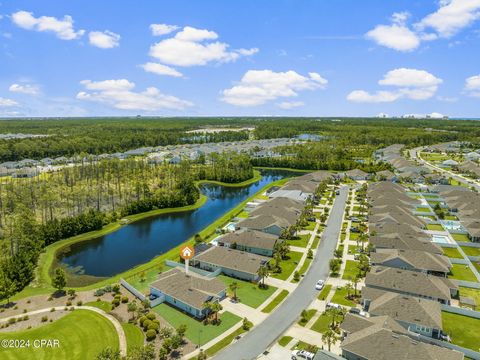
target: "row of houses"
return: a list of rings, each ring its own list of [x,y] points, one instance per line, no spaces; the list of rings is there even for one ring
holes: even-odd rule
[[[446,277],[452,266],[449,259],[442,255],[441,247],[431,242],[430,236],[423,231],[425,223],[413,214],[413,210],[419,201],[410,197],[402,186],[391,182],[379,182],[371,184],[367,191],[367,197],[370,207],[368,224],[371,242],[373,249],[370,259],[372,267],[365,279],[365,285],[362,290],[362,304],[369,317],[348,314],[341,326],[344,338],[341,345],[343,357],[350,360],[365,359],[383,359],[387,358],[455,360],[465,358],[462,353],[424,342],[419,335],[435,339],[447,338],[442,330],[441,304],[450,304],[452,297],[458,294],[458,286]]]
[[[446,186],[447,187],[439,187],[440,194],[446,204],[451,212],[456,214],[462,224],[463,228],[467,230],[469,239],[474,242],[480,242],[480,194],[473,192],[466,188]]]
[[[207,316],[209,309],[204,307],[204,303],[221,301],[226,295],[226,285],[215,275],[222,274],[237,279],[253,282],[260,281],[259,269],[267,264],[272,258],[277,244],[284,240],[279,237],[283,231],[296,224],[301,215],[304,208],[306,199],[313,195],[316,189],[322,181],[331,178],[331,173],[320,171],[296,178],[290,181],[283,187],[269,193],[269,200],[257,204],[249,211],[249,217],[237,223],[234,231],[223,235],[217,238],[210,244],[201,243],[195,247],[195,256],[190,260],[191,270],[187,275],[183,267],[176,267],[160,275],[159,279],[150,285],[150,296],[157,301],[165,302],[199,319]]]

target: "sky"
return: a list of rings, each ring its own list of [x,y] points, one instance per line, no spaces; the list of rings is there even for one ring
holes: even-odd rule
[[[138,114],[152,116],[362,116],[418,114],[447,115],[451,117],[480,117],[480,0],[395,0],[322,0],[241,0],[112,1],[0,0],[0,117],[82,116],[129,116]]]

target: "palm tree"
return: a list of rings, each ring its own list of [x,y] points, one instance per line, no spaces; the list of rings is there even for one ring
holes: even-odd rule
[[[327,310],[327,312],[332,316],[332,320],[331,327],[333,330],[336,326],[337,322],[337,318],[341,317],[344,315],[344,311],[343,308],[338,308],[332,307]]]
[[[265,287],[265,277],[266,279],[269,275],[269,271],[267,267],[263,265],[258,269],[257,274],[261,279],[262,283],[261,286],[264,287]]]
[[[205,311],[207,318],[208,321],[208,317],[209,318],[212,311],[212,303],[209,301],[205,301],[202,306]]]
[[[218,302],[213,302],[211,305],[211,311],[214,313],[215,317],[215,323],[218,323],[218,312],[222,310],[223,308],[223,306]]]
[[[350,294],[353,288],[352,284],[351,283],[350,281],[349,283],[347,283],[345,287],[347,294],[347,298],[350,298]]]
[[[235,282],[230,283],[229,286],[230,291],[234,292],[233,293],[233,300],[236,301],[237,301],[237,291],[239,287],[238,283],[234,281]]]
[[[322,341],[326,343],[327,343],[328,349],[329,352],[331,349],[331,345],[335,343],[338,339],[338,338],[337,334],[331,329],[329,329],[325,331],[325,332],[322,336]]]

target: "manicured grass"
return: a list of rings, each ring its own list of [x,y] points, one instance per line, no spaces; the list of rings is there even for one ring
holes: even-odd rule
[[[458,248],[451,248],[443,247],[442,249],[445,256],[452,258],[463,258],[463,257],[457,249]]]
[[[232,333],[221,340],[206,350],[205,352],[209,357],[213,356],[224,348],[228,346],[235,338],[236,337],[247,331],[242,328],[244,327],[240,327]]]
[[[343,242],[344,242],[344,241],[346,238],[346,233],[342,232],[340,235],[340,241]]]
[[[355,254],[360,252],[361,248],[361,246],[351,245],[349,245],[348,248],[348,253],[351,254]]]
[[[1,335],[1,340],[30,340],[31,347],[19,348],[0,348],[0,358],[4,360],[57,359],[94,359],[97,354],[104,348],[108,346],[114,348],[119,348],[119,343],[118,336],[112,323],[106,319],[101,315],[89,310],[74,310],[73,312],[51,323],[33,329],[13,332],[6,332]],[[55,348],[51,347],[35,348],[32,342],[39,339],[58,339],[61,346]]]
[[[472,263],[477,270],[478,271],[480,272],[480,263],[476,262],[474,262]]]
[[[128,351],[133,348],[143,346],[144,342],[145,339],[144,334],[141,329],[137,326],[131,323],[121,323],[125,333],[127,341],[127,351]]]
[[[218,277],[227,287],[227,291],[230,295],[229,285],[234,282],[238,283],[237,296],[241,303],[254,308],[258,307],[274,293],[278,289],[272,286],[268,286],[265,288],[260,288],[257,284],[231,278],[227,276],[221,275]]]
[[[131,285],[144,294],[149,292],[150,284],[158,279],[159,274],[166,271],[172,268],[161,264],[157,267],[154,267],[148,270],[134,274],[134,275],[125,280]],[[142,275],[145,277],[142,279]]]
[[[427,230],[438,231],[445,231],[442,225],[438,224],[427,224],[426,226]]]
[[[461,246],[462,250],[464,251],[467,256],[476,256],[474,257],[480,256],[480,248],[471,247]]]
[[[236,217],[241,218],[248,218],[249,214],[249,213],[245,211],[241,211],[240,213],[236,215]]]
[[[355,241],[360,237],[360,233],[356,233],[352,232],[349,235],[349,239],[353,241]]]
[[[320,315],[320,316],[315,322],[310,329],[323,334],[324,332],[328,330],[332,321],[332,317],[329,313],[325,312]]]
[[[469,288],[465,287],[459,287],[459,294],[460,296],[469,297],[474,299],[476,303],[476,309],[479,310],[480,308],[480,289]]]
[[[306,248],[310,239],[311,235],[312,234],[304,234],[306,235],[301,235],[292,240],[287,240],[287,244],[291,246],[301,247]]]
[[[467,265],[461,264],[452,264],[451,274],[448,277],[453,279],[469,281],[473,282],[477,282],[477,280],[475,276],[471,270]]]
[[[331,302],[342,305],[347,306],[353,307],[357,305],[352,301],[346,298],[347,294],[345,287],[342,288],[337,288],[332,298]]]
[[[306,273],[313,259],[307,258],[306,258],[300,269],[298,271],[300,275],[302,275]]]
[[[291,251],[288,254],[289,259],[283,260],[281,261],[280,266],[282,270],[281,273],[272,273],[271,276],[278,279],[282,280],[286,280],[293,272],[297,266],[303,254],[303,253],[299,252]]]
[[[457,221],[458,219],[456,216],[452,215],[446,215],[445,218],[445,220],[450,220]]]
[[[310,349],[315,346],[308,343],[302,341],[298,341],[298,342],[295,346],[290,349],[293,350],[301,350]]]
[[[91,301],[93,302],[88,302],[83,305],[88,306],[96,307],[108,313],[109,312],[112,310],[112,305],[110,302],[102,301]]]
[[[357,266],[359,263],[359,262],[351,260],[347,260],[346,263],[346,264],[342,278],[343,279],[347,280],[354,279],[357,275],[359,272],[359,270]]]
[[[283,337],[279,339],[278,343],[283,347],[284,347],[289,343],[292,341],[293,337],[289,336],[281,336]]]
[[[480,319],[465,316],[446,312],[442,312],[443,331],[450,335],[454,344],[477,351],[480,351]]]
[[[417,207],[416,210],[418,212],[430,213],[431,212],[430,208],[424,207]]]
[[[317,310],[315,309],[310,309],[306,310],[306,316],[304,319],[300,318],[300,320],[298,322],[299,325],[303,327],[307,324],[310,320],[317,312]]]
[[[312,243],[311,247],[313,250],[317,249],[319,243],[321,238],[321,236],[316,235]]]
[[[464,242],[471,242],[467,234],[454,234],[452,233],[451,235],[452,237],[455,241]]]
[[[316,225],[316,222],[309,222],[308,227],[307,225],[304,229],[306,230],[313,231]]]
[[[269,304],[262,309],[262,312],[266,313],[270,313],[275,308],[288,296],[289,292],[286,290],[282,290]]]
[[[202,345],[215,338],[242,320],[241,318],[227,311],[221,314],[219,318],[221,321],[220,325],[204,325],[202,321],[197,320],[164,303],[152,309],[157,313],[171,325],[175,328],[183,324],[187,325],[186,337],[195,344],[199,343]]]
[[[318,296],[317,297],[319,300],[324,301],[327,297],[330,292],[332,285],[330,284],[326,284],[323,289],[320,291]]]

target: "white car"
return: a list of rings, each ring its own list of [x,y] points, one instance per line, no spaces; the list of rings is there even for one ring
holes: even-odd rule
[[[292,353],[291,359],[294,360],[299,360],[303,359],[308,360],[313,360],[315,355],[315,354],[308,352],[304,350],[294,350]]]
[[[324,280],[320,280],[316,283],[315,288],[317,290],[322,290],[324,286],[325,282]]]

